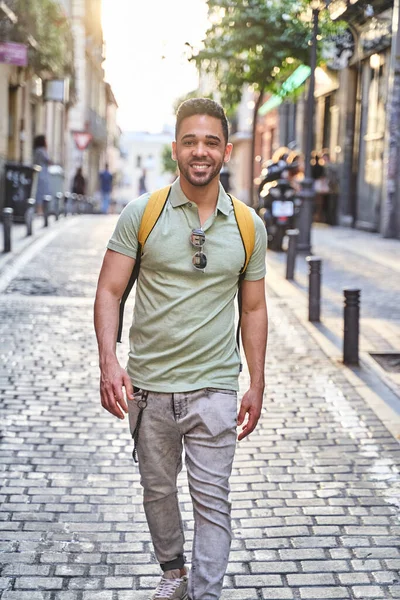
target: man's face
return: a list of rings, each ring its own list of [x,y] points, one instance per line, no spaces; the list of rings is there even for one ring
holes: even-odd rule
[[[181,124],[177,136],[177,140],[172,143],[172,158],[177,161],[181,177],[185,178],[192,186],[206,186],[218,175],[224,163],[229,161],[232,149],[232,144],[226,144],[223,134],[222,125],[219,119],[206,115],[194,115],[184,119]]]

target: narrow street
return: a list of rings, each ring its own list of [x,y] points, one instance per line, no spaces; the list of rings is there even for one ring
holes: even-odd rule
[[[99,403],[97,350],[93,326],[93,301],[102,255],[118,216],[86,215],[66,219],[46,245],[29,247],[30,256],[6,279],[0,272],[0,326],[1,464],[4,472],[1,490],[1,600],[147,600],[158,581],[159,570],[154,557],[142,507],[138,471],[131,458],[132,445],[126,420],[122,423],[104,411]],[[345,375],[346,368],[327,357],[282,296],[269,295],[271,323],[266,367],[267,391],[261,423],[249,439],[239,442],[232,480],[234,540],[222,600],[372,600],[400,598],[400,445]],[[398,324],[398,296],[393,279],[384,272],[377,282],[382,294],[365,307],[369,314],[389,311]],[[184,472],[180,476],[182,506],[189,561],[192,524],[190,499]],[[127,324],[124,341],[118,351],[123,365],[127,351]],[[245,392],[249,373],[241,374],[241,393]],[[352,265],[364,276],[372,261],[362,266]],[[129,321],[132,297],[125,312]],[[380,270],[374,262],[374,276]],[[333,306],[331,318],[338,318]]]

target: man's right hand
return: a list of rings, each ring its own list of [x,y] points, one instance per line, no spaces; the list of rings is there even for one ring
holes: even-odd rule
[[[128,413],[128,408],[126,400],[124,396],[123,388],[125,388],[126,397],[130,400],[133,396],[133,387],[129,375],[119,364],[117,360],[114,362],[101,367],[100,385],[101,405],[109,412],[120,419],[124,419],[124,413]]]

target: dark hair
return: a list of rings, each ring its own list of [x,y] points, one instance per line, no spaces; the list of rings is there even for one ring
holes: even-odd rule
[[[44,147],[46,147],[46,140],[45,135],[39,135],[34,138],[34,143],[33,145],[34,149]]]
[[[175,136],[177,137],[181,123],[186,118],[196,115],[207,115],[219,119],[221,123],[224,137],[226,144],[228,141],[228,122],[223,107],[213,100],[206,98],[192,98],[181,103],[177,111],[176,116]]]

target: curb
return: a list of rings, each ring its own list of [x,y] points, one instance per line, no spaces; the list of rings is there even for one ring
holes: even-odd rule
[[[54,222],[47,228],[42,227],[35,233],[31,236],[19,239],[15,244],[15,248],[9,253],[2,253],[0,256],[0,293],[4,291],[8,284],[16,275],[23,265],[27,263],[37,252],[44,247],[58,234],[61,229],[69,227],[74,221],[76,216],[71,214],[67,219],[63,218]]]
[[[40,238],[52,231],[54,227],[59,227],[65,219],[65,216],[57,221],[49,219],[49,227],[46,228],[40,223],[41,219],[37,217],[33,222],[33,230],[31,236],[18,237],[17,239],[12,241],[12,251],[7,253],[1,252],[0,255],[0,274],[8,263],[13,261],[17,257],[27,248],[34,243]],[[17,224],[13,224],[13,227],[27,227],[22,222]]]
[[[332,339],[337,338],[339,332],[330,330],[324,323],[310,323],[306,316],[308,312],[308,299],[306,294],[277,272],[276,266],[268,264],[266,284],[276,296],[286,302],[288,307],[313,338],[325,355],[338,367],[349,382],[371,408],[396,440],[400,440],[400,389],[388,377],[383,369],[364,351],[359,353],[360,362],[359,366],[349,366],[344,364],[341,353]]]

